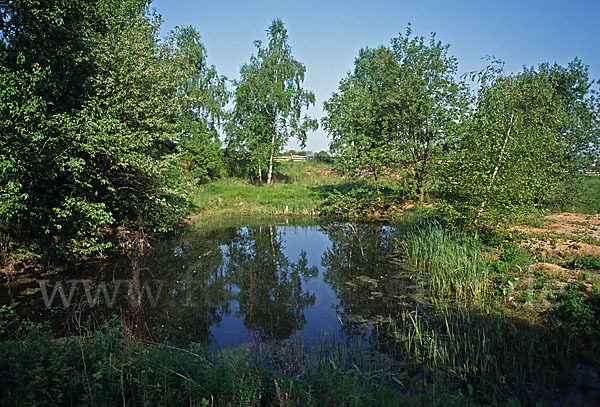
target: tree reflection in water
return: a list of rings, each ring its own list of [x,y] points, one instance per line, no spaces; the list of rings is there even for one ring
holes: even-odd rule
[[[323,253],[321,264],[325,267],[324,280],[329,284],[339,300],[338,315],[342,323],[342,330],[348,336],[357,335],[367,339],[374,324],[396,316],[401,312],[401,306],[405,305],[409,294],[414,291],[414,285],[406,278],[398,259],[399,245],[394,228],[378,225],[345,223],[343,224],[332,224],[321,227],[333,245]]]
[[[305,325],[304,309],[315,304],[315,294],[303,290],[303,281],[318,274],[317,267],[307,267],[306,252],[302,251],[297,262],[293,263],[285,256],[283,243],[285,234],[272,225],[238,229],[237,238],[228,246],[230,282],[239,289],[236,298],[239,304],[239,315],[243,318],[244,324],[258,339],[286,339]]]
[[[134,276],[132,282],[143,285],[136,290],[141,291],[138,302],[138,318],[142,316],[143,307],[143,328],[153,341],[167,341],[179,345],[186,345],[192,342],[210,342],[210,327],[220,322],[224,316],[230,314],[233,297],[227,276],[226,263],[222,247],[223,239],[232,238],[231,230],[217,232],[198,235],[187,235],[181,240],[166,241],[154,248],[149,255],[136,258],[131,262]],[[156,302],[152,304],[149,290],[154,294],[158,293]]]
[[[125,325],[138,334],[152,341],[166,341],[178,345],[200,342],[236,346],[244,342],[247,335],[258,340],[284,340],[302,330],[317,341],[324,334],[339,335],[338,316],[342,323],[343,334],[352,335],[359,333],[376,318],[394,316],[399,308],[400,298],[407,289],[405,280],[398,278],[397,244],[391,227],[342,223],[305,226],[277,226],[267,223],[261,226],[227,227],[208,229],[187,230],[168,239],[153,242],[153,247],[102,263],[95,263],[48,277],[48,288],[62,281],[68,293],[68,280],[85,281],[85,285],[99,301],[90,304],[79,282],[72,308],[63,308],[57,294],[53,309],[47,309],[42,301],[39,286],[35,280],[11,287],[14,292],[29,293],[18,298],[20,311],[34,320],[50,320],[59,335],[79,332],[66,325],[73,319],[71,315],[77,313],[77,322],[91,329],[101,328],[115,314],[122,315]],[[321,276],[315,264],[309,264],[308,258],[325,268]],[[102,290],[115,299],[108,306]],[[337,318],[330,310],[333,306],[337,311]]]

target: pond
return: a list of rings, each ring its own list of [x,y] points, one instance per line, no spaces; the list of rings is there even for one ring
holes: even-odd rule
[[[376,339],[378,323],[397,316],[402,308],[419,306],[421,285],[402,267],[397,227],[380,224],[295,222],[283,219],[261,221],[241,221],[237,226],[190,228],[154,244],[141,255],[83,264],[57,273],[25,278],[4,286],[0,299],[5,304],[12,304],[18,313],[35,321],[49,321],[56,332],[63,335],[80,333],[82,328],[100,329],[113,315],[118,315],[141,334],[155,341],[167,341],[179,345],[200,342],[219,349],[260,341],[298,340],[307,344],[328,340],[357,340],[365,346]]]
[[[396,225],[293,219],[244,219],[211,221],[211,225],[182,230],[133,255],[59,268],[42,274],[19,277],[0,286],[0,305],[8,304],[29,321],[48,322],[57,336],[85,335],[88,329],[97,332],[114,323],[148,342],[166,343],[181,348],[205,351],[210,355],[245,354],[293,375],[330,369],[351,372],[381,382],[393,382],[405,390],[406,383],[436,383],[476,395],[485,405],[502,404],[513,394],[523,401],[520,405],[534,405],[540,400],[557,400],[567,394],[583,394],[573,380],[579,374],[599,389],[596,377],[583,368],[581,375],[573,366],[568,333],[552,326],[532,323],[510,312],[478,291],[474,302],[462,301],[467,288],[476,289],[476,280],[464,270],[480,257],[468,247],[473,238],[442,233],[439,226],[417,227],[408,219]],[[406,267],[412,244],[422,241],[426,250],[440,246],[438,258],[455,279],[454,291],[446,295],[433,280],[433,269],[412,271]],[[488,263],[477,263],[477,273],[484,273]],[[592,394],[593,406],[600,399]]]

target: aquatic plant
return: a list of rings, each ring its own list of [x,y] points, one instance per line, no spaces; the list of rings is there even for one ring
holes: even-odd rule
[[[489,268],[480,251],[480,246],[477,236],[468,236],[445,230],[440,224],[434,221],[429,221],[416,226],[403,237],[402,246],[405,261],[408,266],[423,273],[425,277],[424,283],[429,289],[431,296],[435,298],[452,297],[457,301],[472,302],[483,301],[488,293],[488,280]]]
[[[409,372],[423,372],[428,386],[457,387],[485,405],[504,405],[513,399],[523,405],[534,405],[542,401],[550,402],[559,398],[565,384],[570,383],[571,367],[568,336],[564,331],[548,329],[500,312],[483,312],[476,309],[468,309],[438,305],[428,308],[418,307],[411,311],[404,311],[399,318],[392,318],[378,328],[382,335],[388,337],[390,350],[396,359],[404,362]]]

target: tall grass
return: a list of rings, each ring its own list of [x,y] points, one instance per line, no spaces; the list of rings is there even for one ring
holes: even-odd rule
[[[519,400],[521,405],[533,405],[540,400],[553,401],[560,395],[561,386],[570,384],[571,371],[568,336],[556,332],[550,332],[544,328],[498,313],[487,314],[471,310],[445,307],[436,307],[430,310],[419,309],[403,312],[400,318],[391,319],[385,329],[397,358],[403,358],[416,369],[423,369],[431,384],[441,383],[447,386],[452,382],[486,404],[505,404],[512,398]]]
[[[438,298],[452,296],[458,301],[471,303],[484,300],[488,294],[488,280],[489,268],[480,251],[480,246],[476,237],[464,236],[446,230],[434,221],[429,221],[424,224],[417,226],[405,236],[402,246],[407,264],[416,270],[423,272],[426,276],[425,283],[430,289],[431,297]]]
[[[548,402],[559,396],[559,387],[569,381],[572,372],[569,335],[558,329],[544,327],[508,314],[503,308],[494,306],[490,267],[481,252],[483,247],[477,236],[466,236],[445,229],[435,221],[426,220],[406,232],[402,245],[405,264],[421,275],[424,286],[428,289],[430,305],[420,305],[414,310],[405,310],[381,329],[389,338],[389,343],[394,352],[416,368],[423,368],[430,381],[456,384],[480,401],[487,404],[534,405],[541,400]]]

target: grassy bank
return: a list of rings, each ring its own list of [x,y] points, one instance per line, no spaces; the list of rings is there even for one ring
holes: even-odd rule
[[[332,165],[315,162],[282,162],[277,164],[273,184],[269,186],[265,185],[256,185],[245,179],[227,178],[216,180],[199,188],[192,198],[195,213],[194,217],[215,216],[223,217],[241,215],[298,215],[309,216],[318,214],[323,197],[321,192],[323,188],[340,184],[345,180],[336,173]]]
[[[352,179],[339,174],[332,164],[313,161],[303,162],[281,162],[276,165],[273,184],[271,186],[254,184],[247,179],[231,178],[221,178],[199,187],[194,192],[192,198],[192,218],[196,219],[200,217],[263,216],[321,216],[357,219],[397,219],[415,206],[413,193],[403,180],[398,178],[382,176],[377,186],[372,179],[364,178]],[[590,176],[581,176],[579,187],[563,195],[563,200],[553,203],[550,207],[551,212],[570,212],[588,214],[600,214],[600,177]],[[542,216],[538,212],[529,214],[529,219]]]
[[[253,184],[246,179],[228,178],[219,179],[198,188],[192,198],[193,208],[193,219],[204,217],[258,216],[322,216],[351,219],[390,219],[397,218],[414,205],[407,198],[406,186],[396,179],[383,177],[376,186],[372,180],[364,178],[351,179],[338,173],[333,165],[314,161],[277,163],[273,184],[269,186]]]

